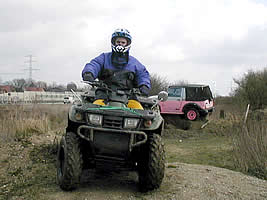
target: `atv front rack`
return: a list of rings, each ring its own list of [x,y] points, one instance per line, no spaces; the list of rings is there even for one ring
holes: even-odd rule
[[[87,140],[89,142],[94,142],[94,137],[95,131],[99,131],[109,133],[121,133],[130,134],[129,149],[130,153],[131,152],[133,148],[145,143],[146,143],[147,139],[147,137],[146,133],[141,131],[125,130],[110,129],[106,128],[98,127],[94,127],[86,125],[82,125],[78,127],[77,132],[79,136],[83,139]],[[142,135],[143,137],[143,139],[142,140],[135,143],[134,142],[134,136],[136,135]],[[85,133],[85,132],[80,130],[85,129],[89,130],[89,135],[83,133]]]

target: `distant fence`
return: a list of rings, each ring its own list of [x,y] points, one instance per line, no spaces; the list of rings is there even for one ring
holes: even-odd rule
[[[72,97],[76,100],[77,98],[73,93],[69,92],[40,92],[27,91],[23,92],[13,92],[0,94],[0,104],[25,104],[30,103],[28,104],[37,103],[63,103],[64,97]],[[80,92],[76,93],[79,95],[82,93]]]

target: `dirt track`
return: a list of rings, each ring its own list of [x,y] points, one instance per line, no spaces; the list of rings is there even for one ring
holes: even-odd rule
[[[84,177],[80,186],[77,190],[70,192],[63,192],[56,183],[55,176],[55,167],[51,162],[49,169],[53,175],[50,178],[45,176],[36,182],[27,185],[27,178],[25,190],[32,191],[35,186],[40,184],[41,191],[36,191],[34,195],[37,199],[56,200],[87,200],[91,199],[98,200],[110,200],[127,199],[132,200],[136,199],[173,200],[188,200],[192,199],[201,200],[228,199],[257,200],[267,200],[267,181],[244,175],[244,174],[225,169],[208,166],[179,163],[170,163],[166,164],[166,171],[164,179],[160,189],[145,194],[138,192],[137,183],[137,177],[135,173],[112,174],[95,173],[85,172]],[[7,182],[6,177],[10,176],[10,171],[16,171],[20,169],[23,176],[32,176],[35,169],[35,164],[30,164],[28,153],[31,148],[35,148],[42,143],[48,143],[53,141],[53,135],[43,135],[34,139],[31,147],[24,148],[18,143],[11,145],[3,145],[0,149],[1,160],[9,160],[1,163],[0,178]],[[3,196],[0,195],[4,199],[30,199],[26,196],[12,195],[6,195],[10,192],[8,190],[12,183],[4,184],[0,183],[0,194],[6,194]],[[41,160],[37,170],[47,170],[46,161]],[[44,169],[39,169],[40,165]],[[14,182],[19,180],[14,178]]]
[[[240,199],[244,200],[248,199],[259,200],[263,200],[267,199],[267,182],[253,177],[246,176],[240,173],[224,169],[209,166],[193,165],[178,163],[173,163],[168,165],[163,184],[159,190],[145,194],[139,193],[136,186],[136,178],[132,173],[129,177],[127,174],[119,175],[97,175],[89,176],[90,179],[81,185],[81,188],[73,192],[63,192],[59,190],[48,195],[48,199],[64,199],[68,200],[81,199],[93,199],[97,200],[112,199],[116,200],[119,199],[144,199],[148,200],[152,199],[161,200],[179,200],[187,200],[194,199],[199,200]]]

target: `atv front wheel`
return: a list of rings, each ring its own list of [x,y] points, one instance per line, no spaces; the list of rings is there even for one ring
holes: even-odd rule
[[[164,147],[161,136],[160,136],[156,134],[152,134],[150,135],[149,135],[147,143],[142,146],[140,155],[141,157],[138,163],[139,184],[141,192],[146,192],[160,187],[161,184],[164,176],[165,168],[165,154]]]
[[[60,144],[57,155],[57,179],[58,183],[61,188],[62,189],[67,191],[75,189],[79,183],[82,170],[82,161],[83,163],[81,151],[79,145],[80,138],[75,134],[71,132],[67,132],[65,136],[61,138]]]

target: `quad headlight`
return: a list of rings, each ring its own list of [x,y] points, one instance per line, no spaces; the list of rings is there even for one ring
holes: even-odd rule
[[[125,118],[124,121],[124,128],[129,129],[136,128],[139,122],[139,119],[133,118]]]
[[[103,117],[102,115],[93,114],[89,114],[88,117],[90,123],[94,125],[101,126],[102,125]]]

